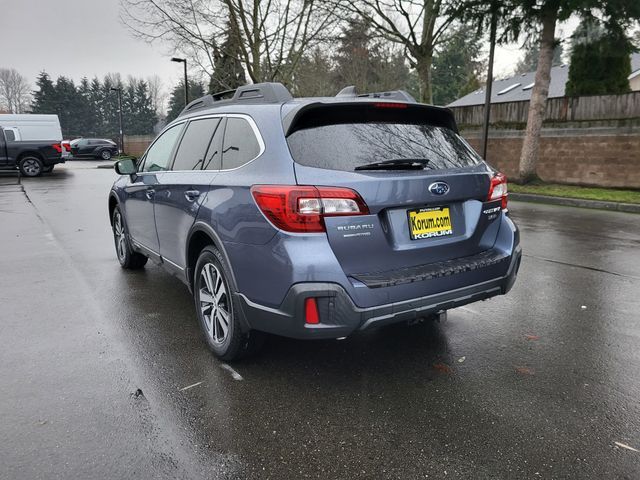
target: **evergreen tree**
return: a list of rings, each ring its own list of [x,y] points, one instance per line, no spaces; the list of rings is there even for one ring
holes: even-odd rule
[[[92,97],[92,89],[91,85],[86,77],[83,77],[77,89],[77,92],[79,97],[78,122],[81,130],[75,134],[82,134],[88,136],[97,136],[97,112]]]
[[[528,42],[525,46],[526,49],[523,56],[516,65],[515,72],[516,75],[524,73],[527,73],[536,71],[539,54],[539,44],[537,41],[532,43]],[[563,47],[561,43],[558,41],[553,51],[552,66],[557,66],[562,64]]]
[[[83,133],[83,127],[81,118],[82,104],[81,98],[72,79],[61,76],[56,80],[55,88],[58,103],[56,107],[56,112],[59,118],[62,131],[64,137],[68,137],[77,135]]]
[[[111,88],[118,88],[122,89],[123,97],[123,114],[125,101],[124,94],[124,87],[121,78],[119,74],[107,74],[104,78],[101,89],[100,102],[100,108],[103,120],[101,132],[101,136],[115,140],[117,140],[119,136],[118,95],[118,91],[112,91]]]
[[[147,83],[143,80],[130,77],[123,93],[123,105],[125,132],[130,135],[143,135],[153,133],[153,128],[157,120],[157,116],[153,109]]]
[[[566,86],[566,95],[570,96],[620,94],[630,92],[628,77],[631,73],[630,55],[633,50],[633,46],[622,29],[613,24],[609,24],[606,30],[590,19],[585,19],[572,35],[571,59],[568,80]]]
[[[370,24],[365,18],[355,18],[347,21],[339,40],[339,45],[335,61],[334,80],[337,89],[353,84],[358,92],[371,92],[393,90],[406,87],[409,82],[409,70],[403,55],[382,46],[380,42],[374,38]]]
[[[96,76],[90,81],[89,94],[89,102],[93,111],[95,116],[95,120],[91,135],[94,135],[99,137],[104,136],[104,124],[103,95],[103,89],[100,81]]]
[[[241,60],[242,39],[240,33],[234,23],[227,21],[225,30],[227,35],[219,48],[215,46],[213,50],[214,64],[214,70],[209,83],[209,91],[213,93],[221,91],[234,89],[247,83],[243,66]]]
[[[469,33],[469,28],[462,24],[452,35],[448,42],[439,50],[434,58],[432,79],[434,104],[445,105],[466,94],[476,89],[480,82],[478,78],[484,69],[484,64],[480,60],[482,47],[480,37]]]
[[[300,67],[293,76],[292,94],[299,97],[308,96],[312,97],[317,96],[326,96],[335,95],[341,87],[336,84],[330,60],[320,48],[315,48],[311,54],[303,57],[300,61]]]
[[[37,90],[33,94],[33,102],[31,107],[32,113],[49,114],[55,114],[57,110],[58,100],[56,94],[55,86],[53,82],[45,71],[42,71],[38,76],[36,83]]]
[[[170,94],[169,105],[166,121],[169,122],[176,118],[185,107],[184,100],[184,81],[180,81],[173,89]],[[204,89],[201,83],[189,80],[189,99],[194,100],[205,95]]]

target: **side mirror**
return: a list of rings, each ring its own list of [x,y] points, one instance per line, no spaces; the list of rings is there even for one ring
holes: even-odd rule
[[[114,167],[116,172],[121,175],[131,175],[137,173],[137,167],[135,161],[132,159],[124,159],[117,162]]]

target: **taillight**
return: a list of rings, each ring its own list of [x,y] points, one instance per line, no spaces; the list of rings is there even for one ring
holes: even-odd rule
[[[50,145],[59,153],[62,153],[62,147],[60,143]]]
[[[492,201],[496,200],[501,199],[501,208],[506,210],[508,199],[508,192],[507,179],[504,174],[497,172],[491,179],[490,187],[487,201]]]
[[[70,152],[71,150],[70,142],[62,142],[62,146],[65,150]]]
[[[325,227],[323,218],[328,216],[365,215],[369,213],[368,207],[358,193],[348,188],[334,187],[259,185],[255,185],[250,189],[258,206],[264,214],[276,227],[289,232],[325,232]]]

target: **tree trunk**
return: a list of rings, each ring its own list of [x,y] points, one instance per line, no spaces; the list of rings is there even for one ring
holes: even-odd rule
[[[433,104],[432,93],[432,54],[426,54],[417,59],[416,66],[416,70],[418,75],[419,85],[419,93],[420,97],[419,100],[422,103]]]
[[[557,8],[546,11],[542,18],[542,31],[541,35],[538,62],[535,78],[535,84],[533,88],[529,108],[527,124],[521,155],[519,167],[519,180],[524,184],[537,178],[536,170],[539,152],[540,135],[546,107],[546,101],[549,93],[550,75],[555,39],[554,35],[557,18]]]

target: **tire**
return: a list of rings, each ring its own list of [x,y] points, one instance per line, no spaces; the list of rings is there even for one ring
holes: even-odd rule
[[[125,220],[118,206],[116,206],[113,212],[112,221],[112,227],[117,258],[122,268],[134,270],[143,268],[149,258],[132,250],[127,233]]]
[[[99,154],[99,159],[104,160],[110,160],[112,157],[112,155],[110,151],[108,150],[101,150]]]
[[[51,166],[44,166],[42,172],[45,173],[51,173],[53,171],[54,167],[53,165]]]
[[[40,158],[31,155],[27,155],[20,160],[18,165],[21,175],[27,177],[35,177],[41,175],[43,172],[43,164]]]
[[[240,308],[237,298],[237,290],[233,284],[229,269],[226,262],[218,250],[211,246],[203,248],[197,261],[194,273],[193,289],[194,301],[199,322],[209,349],[221,360],[230,361],[237,360],[256,353],[264,342],[264,334],[256,331],[243,332],[238,319]]]

